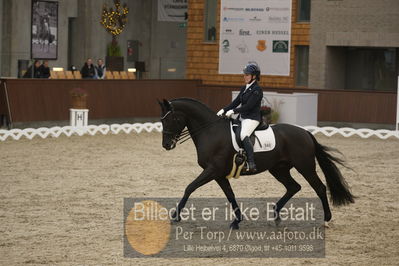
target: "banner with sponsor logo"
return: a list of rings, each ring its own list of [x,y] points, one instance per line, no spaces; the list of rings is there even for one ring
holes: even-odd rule
[[[290,73],[290,53],[291,19],[291,0],[281,0],[277,1],[273,0],[222,0],[221,5],[220,32],[219,67],[219,73],[224,74],[241,74],[244,66],[250,62],[256,62],[259,66],[263,75],[273,75],[288,76]]]
[[[188,0],[158,0],[158,21],[169,21],[180,22],[184,22],[186,16],[188,4]]]

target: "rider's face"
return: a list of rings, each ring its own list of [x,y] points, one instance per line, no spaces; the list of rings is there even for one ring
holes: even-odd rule
[[[246,84],[249,84],[251,81],[253,77],[251,74],[244,74],[244,80]]]

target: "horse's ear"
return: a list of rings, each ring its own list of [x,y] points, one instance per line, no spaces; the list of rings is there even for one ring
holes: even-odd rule
[[[171,111],[173,110],[173,107],[172,107],[170,102],[165,99],[163,99],[163,104],[166,109],[166,110]]]
[[[164,106],[163,103],[158,99],[157,100],[157,101],[163,110]]]

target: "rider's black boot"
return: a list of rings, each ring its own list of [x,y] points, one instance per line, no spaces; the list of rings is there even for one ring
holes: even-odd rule
[[[252,143],[250,141],[249,137],[245,137],[243,141],[242,141],[244,149],[247,155],[248,167],[248,171],[253,173],[257,171],[256,166],[254,160],[254,155]]]

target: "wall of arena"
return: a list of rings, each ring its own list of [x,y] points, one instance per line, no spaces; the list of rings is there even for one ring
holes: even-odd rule
[[[200,80],[48,80],[2,79],[0,86],[0,114],[5,115],[13,122],[46,121],[69,120],[70,97],[69,93],[72,88],[80,87],[88,91],[89,119],[152,117],[152,118],[160,116],[160,110],[156,99],[171,99],[181,97],[188,97],[200,100],[216,111],[231,102],[232,92],[238,90],[239,86],[223,86],[202,84]],[[396,92],[368,92],[328,90],[295,89],[279,88],[262,88],[266,91],[276,91],[281,93],[308,92],[318,93],[318,121],[334,122],[341,122],[395,124],[396,104]]]

